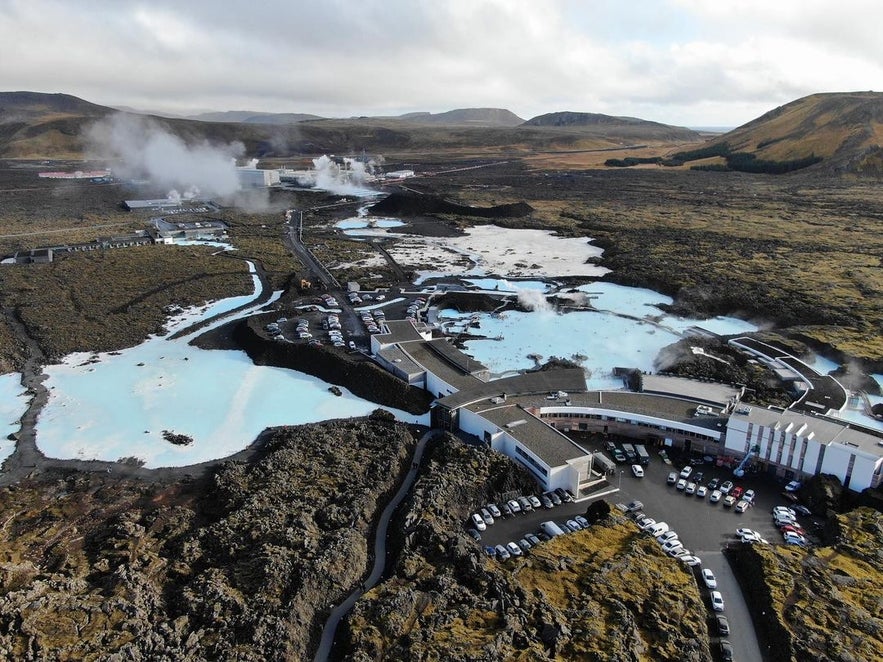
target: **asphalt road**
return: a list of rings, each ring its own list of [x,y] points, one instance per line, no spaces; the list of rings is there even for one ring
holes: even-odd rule
[[[774,505],[787,505],[782,485],[765,476],[749,476],[736,480],[729,469],[705,465],[694,467],[694,471],[703,471],[703,484],[716,477],[756,491],[756,505],[743,514],[704,499],[688,495],[665,482],[669,472],[681,470],[681,464],[667,465],[654,453],[642,479],[635,478],[627,465],[620,466],[622,476],[613,476],[613,486],[621,485],[621,491],[604,497],[612,503],[625,503],[637,499],[645,504],[643,512],[658,521],[664,521],[677,532],[684,545],[702,559],[702,567],[708,567],[715,573],[725,604],[725,613],[730,623],[731,633],[727,638],[731,643],[737,660],[751,662],[765,659],[758,642],[749,610],[735,577],[722,551],[727,545],[738,544],[735,532],[738,527],[747,527],[757,531],[772,544],[782,544],[782,536],[772,523],[771,510]],[[538,531],[539,522],[551,519],[559,523],[586,510],[590,502],[561,504],[555,508],[498,520],[483,533],[480,545],[494,545],[518,540],[526,533]],[[706,600],[710,624],[712,615],[708,592],[697,573],[697,582]],[[810,524],[814,518],[797,517],[808,531],[812,531]],[[714,649],[716,644],[716,626],[709,625]]]

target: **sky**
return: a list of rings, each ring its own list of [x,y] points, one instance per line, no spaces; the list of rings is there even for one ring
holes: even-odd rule
[[[523,118],[563,110],[632,116],[682,126],[736,127],[790,100],[818,92],[883,90],[883,2],[876,0],[301,0],[0,0],[0,86],[5,91],[65,92],[101,104],[180,114],[217,110],[311,113],[327,117],[397,114],[416,111],[440,112],[463,107],[505,107]]]

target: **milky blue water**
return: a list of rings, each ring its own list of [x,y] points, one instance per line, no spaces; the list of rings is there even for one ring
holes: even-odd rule
[[[543,281],[512,281],[504,279],[484,278],[470,278],[463,281],[481,290],[507,292],[516,292],[520,290],[535,290],[541,292],[549,292],[554,286]]]
[[[0,463],[14,451],[15,443],[6,437],[19,430],[19,421],[27,408],[29,399],[25,394],[25,389],[21,386],[21,373],[9,373],[0,375]]]
[[[345,219],[335,223],[335,227],[346,230],[350,230],[373,227],[380,228],[390,228],[403,226],[405,223],[398,219],[390,218],[379,218],[360,216]]]
[[[508,312],[499,317],[488,314],[478,314],[480,328],[470,332],[501,340],[475,340],[466,342],[466,351],[499,375],[510,374],[532,367],[535,362],[527,355],[539,354],[543,362],[553,356],[576,361],[589,371],[588,388],[618,388],[622,386],[620,380],[610,375],[614,367],[636,368],[645,371],[654,371],[654,358],[662,348],[680,339],[682,332],[692,326],[697,325],[723,335],[737,334],[757,330],[755,324],[734,318],[720,317],[707,320],[698,320],[667,315],[652,304],[666,302],[667,298],[654,292],[604,283],[594,283],[579,289],[599,294],[592,302],[603,311],[577,311],[561,314],[550,311]],[[451,309],[439,312],[442,318],[469,318],[473,315],[460,315]]]

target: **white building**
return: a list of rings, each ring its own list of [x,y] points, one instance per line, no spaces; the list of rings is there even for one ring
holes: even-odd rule
[[[883,439],[872,430],[822,417],[786,410],[741,406],[735,409],[728,422],[724,449],[740,457],[755,451],[752,461],[758,463],[770,473],[790,479],[819,474],[831,474],[838,477],[846,488],[856,491],[880,485],[883,469]]]
[[[258,188],[274,186],[280,184],[280,174],[278,170],[268,169],[261,169],[250,167],[241,167],[236,169],[241,188]]]

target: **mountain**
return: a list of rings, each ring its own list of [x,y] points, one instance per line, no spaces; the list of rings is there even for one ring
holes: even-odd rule
[[[184,118],[200,121],[210,122],[264,124],[281,125],[294,124],[304,121],[322,119],[320,116],[301,113],[272,113],[252,111],[222,111],[220,112],[208,112],[190,116]]]
[[[528,120],[521,126],[528,127],[580,128],[593,131],[612,132],[634,136],[643,135],[648,139],[665,140],[685,142],[700,140],[700,134],[691,129],[667,125],[637,118],[613,116],[603,114],[567,111],[563,111],[539,115]]]
[[[459,126],[514,127],[522,124],[524,120],[507,109],[491,108],[464,108],[434,114],[426,112],[422,113],[410,113],[389,119],[395,119],[424,124]]]
[[[779,107],[707,143],[704,149],[730,152],[730,156],[709,156],[705,162],[714,163],[731,162],[734,154],[746,154],[750,163],[788,164],[813,161],[813,170],[820,173],[883,176],[883,92],[852,92],[815,94],[801,98]]]

